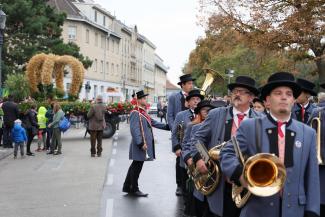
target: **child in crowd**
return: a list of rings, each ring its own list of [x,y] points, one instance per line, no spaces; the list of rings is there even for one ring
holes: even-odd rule
[[[18,119],[14,121],[14,128],[13,126],[11,137],[12,135],[12,140],[14,143],[14,157],[16,160],[17,156],[18,148],[19,146],[20,148],[21,157],[23,158],[24,154],[24,143],[27,142],[27,138],[25,129],[21,126],[22,121]]]
[[[46,149],[46,132],[47,120],[46,115],[47,109],[43,106],[41,106],[38,110],[37,119],[39,127],[38,132],[38,147],[36,151],[45,151]],[[43,143],[43,148],[41,148],[41,144]]]

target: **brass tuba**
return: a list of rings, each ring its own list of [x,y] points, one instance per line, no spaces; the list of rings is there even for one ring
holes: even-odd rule
[[[226,142],[223,143],[215,146],[208,151],[206,149],[204,145],[200,143],[196,144],[196,146],[203,159],[206,164],[208,170],[208,174],[201,174],[195,167],[193,163],[189,169],[189,173],[192,178],[192,179],[197,190],[202,193],[202,194],[207,196],[214,192],[220,181],[221,175],[221,169],[219,164],[220,154],[221,150],[226,143]]]
[[[323,159],[322,160],[321,151],[321,119],[321,112],[320,110],[318,117],[313,118],[311,121],[310,126],[316,130],[317,136],[317,156],[318,164],[321,165],[325,165],[325,163]]]
[[[223,76],[219,73],[213,69],[209,68],[203,68],[204,71],[206,71],[206,76],[204,81],[202,85],[201,92],[202,95],[207,96],[211,89],[212,84],[214,83],[219,84],[223,84],[225,80]]]
[[[245,161],[243,156],[240,150],[236,137],[232,137],[232,141],[237,156],[240,162],[243,166],[243,177],[247,184],[247,189],[241,186],[240,187],[234,184],[232,190],[232,198],[238,208],[240,208],[244,206],[248,200],[251,194],[258,196],[263,197],[271,196],[279,192],[283,187],[285,183],[286,175],[286,170],[284,165],[276,155],[268,153],[259,153],[250,157]]]

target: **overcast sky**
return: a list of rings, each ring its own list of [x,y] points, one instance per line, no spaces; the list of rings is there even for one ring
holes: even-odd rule
[[[164,61],[165,65],[169,66],[168,78],[176,85],[178,78],[181,74],[181,70],[188,58],[190,51],[195,48],[195,42],[198,37],[204,34],[203,28],[197,25],[198,5],[198,0],[93,0],[102,6],[113,14],[115,14],[117,18],[129,26],[137,25],[139,32],[147,37],[152,42],[157,46],[156,52]]]

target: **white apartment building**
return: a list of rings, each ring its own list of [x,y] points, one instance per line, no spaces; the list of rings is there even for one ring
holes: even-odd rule
[[[80,99],[94,99],[99,93],[105,97],[112,89],[124,96],[117,99],[130,99],[133,92],[143,89],[150,93],[149,102],[156,102],[160,93],[155,91],[156,86],[162,87],[162,85],[156,85],[155,81],[162,83],[166,83],[166,79],[161,76],[159,81],[155,79],[155,45],[142,35],[139,34],[136,25],[132,28],[127,26],[120,21],[108,11],[91,0],[49,0],[48,4],[54,7],[59,11],[63,11],[67,14],[67,18],[63,26],[62,36],[64,41],[76,43],[80,47],[80,51],[84,56],[88,56],[93,62],[92,66],[86,70],[84,83],[80,95]],[[71,84],[71,75],[67,74],[64,80],[67,91]],[[84,87],[87,82],[91,87],[90,91],[86,91]],[[161,68],[167,69],[163,65]]]

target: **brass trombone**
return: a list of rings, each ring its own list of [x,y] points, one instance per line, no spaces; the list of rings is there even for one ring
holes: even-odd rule
[[[321,152],[321,111],[319,111],[319,115],[311,120],[310,126],[316,130],[317,136],[317,160],[319,165],[325,165],[324,159],[322,159]]]
[[[258,196],[263,197],[271,196],[279,192],[283,187],[285,183],[286,175],[286,170],[284,165],[276,155],[268,153],[259,153],[250,157],[245,161],[240,149],[238,142],[236,137],[232,137],[232,142],[234,146],[235,151],[238,158],[243,167],[243,177],[247,185],[247,190],[242,186],[238,186],[233,184],[232,194],[232,198],[238,208],[240,208],[244,206],[248,200],[251,194]]]

